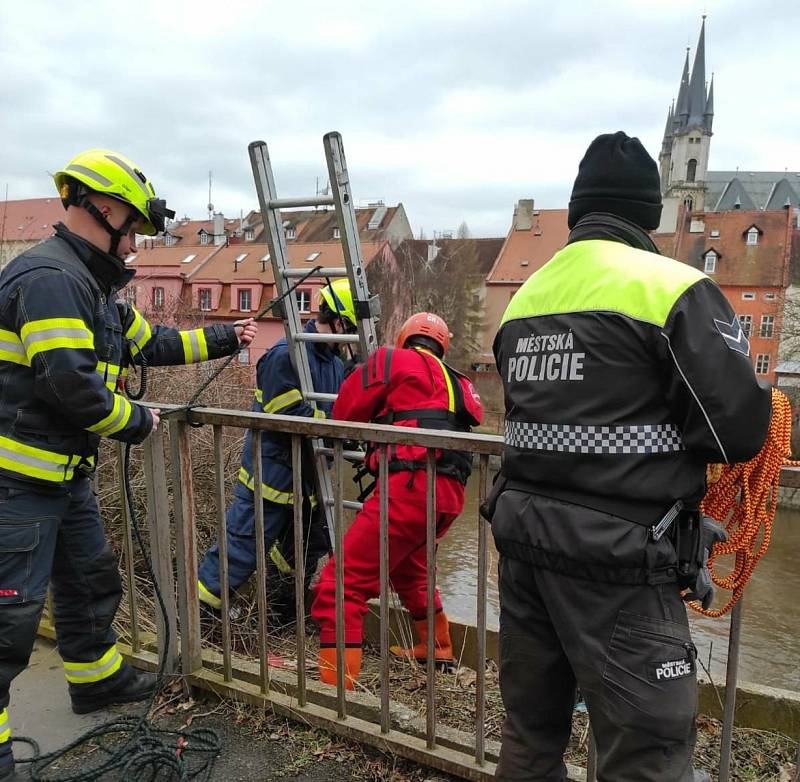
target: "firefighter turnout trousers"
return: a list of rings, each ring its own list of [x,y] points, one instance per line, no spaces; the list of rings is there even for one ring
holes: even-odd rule
[[[229,589],[236,589],[249,579],[256,569],[255,518],[255,493],[241,483],[237,482],[232,503],[226,512],[226,536],[228,559]],[[269,553],[274,543],[279,542],[280,553],[285,563],[293,568],[295,559],[293,547],[293,505],[263,500],[265,550]],[[323,520],[318,513],[312,513],[309,500],[305,498],[303,506],[306,582],[312,577],[317,561],[329,551],[329,545]],[[199,588],[202,601],[216,609],[221,608],[220,558],[219,545],[216,541],[206,554],[199,568]]]
[[[637,567],[663,569],[674,557],[674,548],[666,535],[656,543],[648,540],[645,527],[594,510],[521,491],[506,491],[500,496],[492,522],[496,537],[500,533],[499,589],[500,593],[500,681],[506,713],[496,779],[544,782],[564,782],[567,778],[563,757],[569,738],[577,685],[585,699],[598,748],[598,782],[692,782],[692,760],[697,702],[695,650],[689,631],[686,610],[675,582],[635,583]],[[614,569],[620,578],[613,584]]]
[[[0,743],[10,738],[9,693],[11,681],[26,668],[32,650],[48,587],[51,586],[58,648],[71,694],[98,694],[122,685],[134,672],[122,659],[115,644],[116,636],[112,624],[122,593],[117,557],[106,540],[96,500],[87,477],[79,477],[67,483],[63,489],[44,492],[18,484],[0,483]]]
[[[427,616],[426,501],[426,475],[423,471],[390,473],[388,482],[389,488],[388,548],[390,581],[401,602],[416,621]],[[367,610],[367,601],[380,594],[380,492],[377,485],[343,537],[345,644],[351,647],[362,646],[363,620]],[[311,615],[320,626],[320,644],[329,646],[335,644],[335,560],[336,552],[322,571]],[[464,487],[455,478],[436,476],[436,540],[444,536],[463,507]],[[434,596],[435,611],[443,609],[438,589]]]

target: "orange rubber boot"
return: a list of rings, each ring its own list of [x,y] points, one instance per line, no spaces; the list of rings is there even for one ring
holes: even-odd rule
[[[336,688],[337,682],[337,663],[335,647],[321,647],[319,655],[319,667],[320,681]],[[345,647],[344,652],[345,676],[345,689],[353,690],[361,670],[362,660],[362,647]]]
[[[449,631],[449,621],[444,611],[439,611],[435,616],[434,659],[439,662],[453,662],[453,655],[452,644]],[[414,624],[419,641],[413,648],[405,648],[398,646],[390,646],[390,652],[396,656],[415,659],[420,662],[425,662],[427,658],[427,650],[428,632],[427,619],[414,621]]]

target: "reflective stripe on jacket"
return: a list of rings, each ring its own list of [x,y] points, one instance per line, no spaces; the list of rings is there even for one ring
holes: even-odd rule
[[[286,340],[281,338],[257,363],[257,386],[251,408],[253,412],[323,418],[330,416],[331,404],[326,402],[311,403],[304,401],[299,386],[299,381],[292,365]],[[264,499],[279,504],[293,504],[291,439],[289,435],[263,431],[261,438],[262,468],[262,492]],[[337,354],[327,344],[307,342],[306,347],[314,390],[320,393],[337,394],[343,378],[343,363]],[[248,431],[243,449],[239,477],[241,483],[253,491],[252,446],[252,434]],[[305,495],[311,497],[314,483],[313,467],[303,462],[303,490]],[[313,334],[317,331],[315,321],[308,321],[304,330]]]
[[[150,324],[134,307],[113,300],[118,289],[129,281],[133,274],[89,249],[88,245],[58,225],[56,235],[13,259],[0,275],[0,474],[53,485],[71,480],[77,467],[93,470],[100,436],[137,444],[151,432],[151,416],[146,409],[128,400],[119,390],[130,360],[143,357],[150,365],[179,364],[231,354],[238,342],[233,326],[215,326],[183,332]]]
[[[749,356],[749,346],[733,310],[715,282],[689,265],[613,241],[589,240],[569,244],[529,278],[509,303],[493,347],[505,394],[506,422],[503,476],[537,492],[630,518],[657,519],[679,497],[691,506],[705,493],[705,463],[743,461],[757,454],[764,440],[770,416],[770,391],[757,382]]]

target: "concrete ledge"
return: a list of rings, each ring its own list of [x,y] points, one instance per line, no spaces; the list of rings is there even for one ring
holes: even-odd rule
[[[739,681],[737,689],[737,703],[735,724],[740,727],[779,732],[800,741],[800,692],[764,686],[749,682]],[[455,655],[462,665],[473,668],[477,668],[477,628],[473,625],[451,617],[451,632]],[[709,681],[701,679],[699,683],[699,711],[719,719],[723,716],[720,702],[725,703],[725,685],[714,687]],[[398,608],[390,608],[390,638],[408,639],[408,628],[401,631],[400,627],[410,628],[413,623],[406,611]],[[379,607],[377,601],[372,601],[365,622],[365,638],[372,644],[379,645]],[[486,647],[488,660],[498,661],[498,631],[496,627],[487,627]]]

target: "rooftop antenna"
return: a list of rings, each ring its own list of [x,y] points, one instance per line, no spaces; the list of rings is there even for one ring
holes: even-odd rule
[[[208,210],[208,218],[210,222],[213,218],[213,212],[214,208],[213,204],[211,200],[212,176],[212,172],[213,171],[209,170],[209,177],[208,200],[207,208]]]

